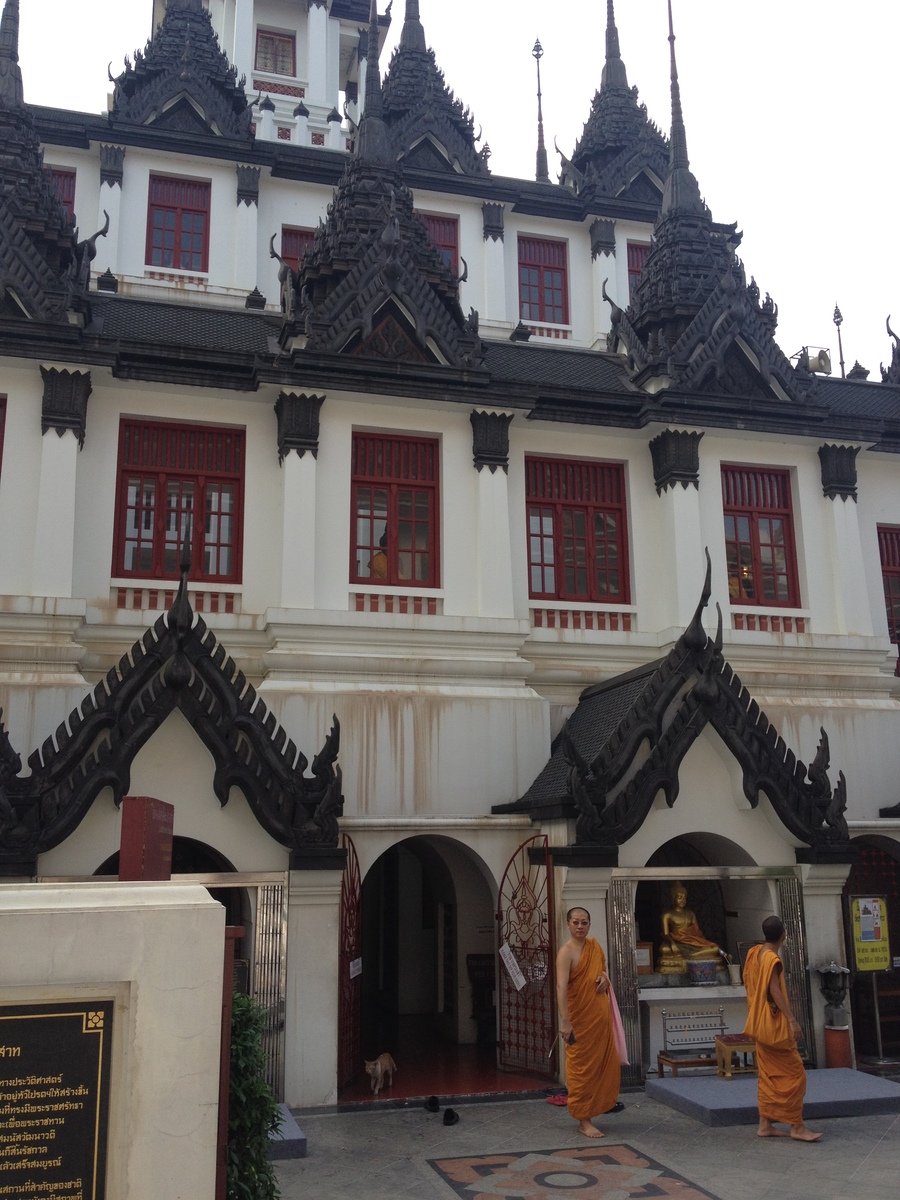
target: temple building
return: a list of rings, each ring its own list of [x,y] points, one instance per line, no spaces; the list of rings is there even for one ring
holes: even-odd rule
[[[778,344],[778,307],[740,257],[739,214],[711,214],[691,168],[680,91],[672,23],[646,33],[671,44],[671,112],[648,115],[627,73],[612,0],[595,36],[606,57],[585,89],[583,136],[548,178],[515,179],[492,173],[486,133],[444,76],[426,34],[428,3],[357,0],[145,0],[154,33],[112,82],[108,112],[96,115],[26,104],[18,58],[19,0],[4,0],[0,41],[0,872],[8,880],[116,877],[124,796],[151,796],[175,805],[174,872],[207,883],[238,926],[246,987],[267,1007],[271,1081],[290,1105],[329,1105],[358,1086],[364,1058],[411,1045],[470,1047],[506,1071],[556,1078],[553,960],[570,905],[586,905],[608,954],[630,1044],[626,1083],[655,1068],[659,1006],[694,994],[688,975],[659,967],[662,917],[679,882],[705,936],[736,963],[772,911],[787,923],[789,977],[809,1063],[825,1065],[824,1006],[813,966],[849,962],[849,897],[885,897],[894,967],[900,967],[900,337],[880,378],[828,376],[817,357],[787,358]],[[851,989],[854,1053],[873,1055],[871,980]],[[886,1050],[900,1051],[900,998],[882,990]],[[738,979],[717,985],[732,1029],[743,1028]],[[391,19],[403,28],[390,62],[379,58]],[[497,956],[508,946],[521,975]]]

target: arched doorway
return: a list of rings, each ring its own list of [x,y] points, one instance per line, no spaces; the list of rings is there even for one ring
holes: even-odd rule
[[[860,1060],[876,1060],[878,1056],[875,1016],[876,995],[881,1021],[882,1054],[885,1059],[900,1060],[900,971],[893,967],[889,972],[854,972],[851,984],[851,1001],[855,1047]],[[872,835],[855,840],[854,845],[859,846],[859,857],[852,867],[844,888],[845,906],[845,928],[849,930],[849,896],[884,897],[886,901],[891,962],[896,963],[900,957],[900,843],[884,836]],[[848,965],[854,969],[852,946],[848,944]]]
[[[471,849],[450,837],[431,835],[403,839],[381,854],[365,874],[361,893],[362,940],[361,1058],[357,1075],[339,1094],[344,1102],[373,1098],[362,1062],[390,1052],[398,1067],[392,1088],[381,1093],[381,1098],[513,1091],[535,1085],[533,1080],[498,1072],[492,1024],[477,1007],[471,971],[473,959],[495,963],[494,887],[488,869]]]

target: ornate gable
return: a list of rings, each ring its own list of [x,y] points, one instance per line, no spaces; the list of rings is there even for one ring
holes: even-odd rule
[[[29,760],[30,775],[19,777],[20,761],[0,723],[0,874],[33,874],[36,856],[58,845],[76,829],[103,788],[110,787],[117,805],[129,790],[131,766],[138,752],[176,708],[184,715],[215,762],[213,790],[221,805],[227,804],[231,787],[241,789],[258,821],[273,838],[290,849],[294,859],[333,856],[338,843],[338,819],[342,806],[340,767],[336,765],[339,743],[338,720],[307,775],[308,760],[295,746],[201,618],[193,614],[187,595],[187,566],[183,560],[181,584],[170,612],[159,620]]]
[[[405,21],[399,45],[394,53],[385,78],[383,90],[384,119],[394,157],[409,167],[473,175],[488,175],[488,148],[477,151],[473,117],[447,86],[443,74],[438,67],[433,50],[427,47],[424,31],[420,21],[418,0],[407,0]],[[427,150],[426,142],[432,143],[431,151]]]
[[[200,0],[168,0],[164,18],[142,52],[136,50],[133,65],[126,59],[125,71],[115,80],[111,124],[151,125],[163,129],[245,140],[252,138],[252,126],[243,84],[219,47],[209,14]]]
[[[790,835],[805,846],[796,851],[798,861],[853,861],[854,853],[845,819],[846,783],[842,772],[834,789],[827,774],[830,763],[827,735],[823,729],[816,757],[809,768],[796,759],[722,656],[721,612],[715,640],[707,636],[700,619],[710,597],[709,556],[703,594],[691,623],[664,659],[644,670],[584,691],[575,712],[554,744],[551,760],[525,796],[514,805],[497,807],[494,811],[530,811],[534,817],[577,816],[575,849],[592,850],[614,864],[619,846],[636,834],[648,816],[659,791],[672,808],[679,795],[679,768],[686,754],[708,723],[721,738],[741,766],[744,796],[754,809],[765,794]]]

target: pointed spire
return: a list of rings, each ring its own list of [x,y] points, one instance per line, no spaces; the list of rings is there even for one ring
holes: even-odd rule
[[[379,42],[377,0],[371,0],[368,41],[365,98],[365,105],[360,124],[358,151],[359,159],[385,166],[391,162],[390,146],[384,119],[384,111],[379,62]]]
[[[6,0],[0,22],[0,107],[7,110],[24,107],[24,98],[22,76],[18,61],[19,7],[19,0]]]
[[[663,213],[677,211],[704,212],[704,207],[697,182],[690,170],[675,51],[675,37],[673,25],[672,0],[668,0],[672,118],[670,141],[670,166],[664,194]]]
[[[538,127],[538,141],[536,157],[536,180],[540,182],[549,182],[549,172],[547,151],[545,146],[542,110],[542,97],[540,75],[540,61],[544,53],[540,42],[537,38],[532,51],[532,54],[536,61],[537,71]]]
[[[424,29],[420,21],[419,0],[406,0],[406,11],[405,20],[400,40],[401,48],[409,50],[427,51],[427,46]]]
[[[601,87],[627,88],[628,84],[625,66],[620,54],[619,39],[618,31],[615,23],[614,0],[607,0],[606,61],[601,76]]]

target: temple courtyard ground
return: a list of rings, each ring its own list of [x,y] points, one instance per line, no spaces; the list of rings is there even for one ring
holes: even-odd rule
[[[480,1102],[451,1102],[459,1122],[444,1125],[445,1104],[434,1114],[414,1100],[407,1105],[343,1111],[313,1110],[297,1114],[308,1141],[308,1156],[275,1164],[283,1200],[572,1200],[625,1200],[642,1197],[716,1198],[720,1200],[896,1200],[900,1192],[900,1114],[888,1114],[809,1120],[824,1135],[819,1143],[804,1144],[785,1139],[757,1139],[754,1126],[711,1127],[635,1091],[623,1095],[624,1111],[596,1121],[608,1136],[595,1142],[580,1136],[566,1110],[534,1098]]]

